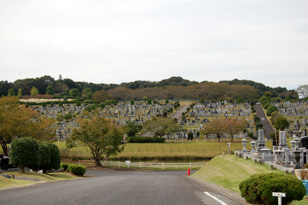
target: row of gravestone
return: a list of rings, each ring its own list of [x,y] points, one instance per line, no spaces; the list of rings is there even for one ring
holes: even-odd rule
[[[274,103],[274,105],[278,108],[280,113],[285,116],[308,116],[308,102],[297,102],[293,103],[287,102],[282,103],[284,104],[280,103]]]
[[[154,115],[158,115],[163,113],[167,109],[174,109],[174,105],[168,104],[164,105],[160,105],[156,104],[150,105],[143,104],[141,103],[133,105],[126,103],[120,102],[119,104],[112,106],[106,106],[101,112],[106,118],[111,120],[119,125],[124,125],[131,121],[135,121],[136,123],[141,124],[146,121],[150,119]],[[41,114],[48,118],[57,118],[59,113],[63,116],[69,113],[72,115],[72,119],[64,120],[58,123],[56,131],[56,135],[57,139],[65,139],[71,135],[73,127],[74,128],[79,126],[75,119],[74,115],[80,115],[86,107],[86,105],[82,104],[78,106],[74,104],[65,104],[62,106],[57,105],[49,106],[33,106],[33,109],[38,111]],[[116,120],[113,118],[117,118]]]
[[[193,109],[192,109],[187,113],[192,117],[196,117],[194,116],[200,117],[219,116],[250,116],[251,112],[250,105],[247,103],[235,105],[222,105],[218,103],[214,104],[214,107],[212,103],[207,104],[203,104],[197,103],[199,104],[194,105]]]

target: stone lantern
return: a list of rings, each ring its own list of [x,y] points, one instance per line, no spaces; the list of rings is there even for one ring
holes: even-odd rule
[[[301,168],[300,164],[300,160],[301,156],[300,155],[301,151],[297,148],[293,151],[296,162],[295,163],[295,169],[300,169]]]
[[[250,142],[252,150],[251,150],[250,154],[252,154],[256,152],[255,147],[256,143],[257,142],[253,140],[253,141]]]

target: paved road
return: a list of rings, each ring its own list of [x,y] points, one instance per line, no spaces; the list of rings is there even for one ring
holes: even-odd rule
[[[227,205],[237,204],[241,204],[209,189],[185,176],[186,172],[180,171],[162,171],[158,172],[152,171],[88,171],[87,174],[89,176],[78,180],[57,182],[53,183],[39,184],[33,186],[0,191],[0,204],[18,205],[25,204],[32,204],[30,205],[42,204],[46,205],[53,204],[113,204],[160,204],[158,205],[167,204],[200,205],[202,204],[219,205],[229,204]]]
[[[171,117],[170,115],[170,119],[175,118],[178,120],[181,118],[183,112],[186,112],[187,108],[191,106],[187,105],[183,105],[180,109],[175,112]]]
[[[256,104],[255,107],[257,116],[260,118],[261,122],[261,123],[263,126],[264,133],[265,137],[269,137],[270,133],[274,132],[274,130],[270,123],[267,119],[265,114],[262,108],[262,105],[260,104]]]

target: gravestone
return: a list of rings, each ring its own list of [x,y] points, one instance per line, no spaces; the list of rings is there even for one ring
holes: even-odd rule
[[[264,134],[264,130],[260,129],[258,131],[258,135],[257,148],[257,152],[260,153],[263,148],[265,148]]]
[[[287,138],[286,131],[280,131],[279,136],[279,146],[282,148],[286,148],[287,147],[287,143],[285,142],[287,142]]]
[[[306,137],[303,137],[300,139],[301,143],[301,147],[306,147],[304,148],[308,149],[308,136],[304,136]]]

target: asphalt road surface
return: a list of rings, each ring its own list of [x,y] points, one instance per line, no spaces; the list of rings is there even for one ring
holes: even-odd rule
[[[171,117],[170,115],[171,120],[172,118],[176,118],[178,121],[181,117],[183,112],[186,112],[188,107],[191,107],[188,105],[183,105],[180,109],[175,112]]]
[[[67,204],[71,205],[78,204],[86,205],[91,204],[110,204],[114,205],[121,204],[160,204],[158,205],[166,204],[170,205],[174,204],[193,205],[205,204],[214,205],[227,205],[240,204],[192,180],[185,176],[186,172],[180,171],[113,171],[109,170],[105,171],[93,171],[89,170],[86,177],[77,180],[56,182],[52,183],[37,184],[33,186],[27,187],[4,190],[0,190],[0,204],[11,205],[19,205],[30,204],[32,205]]]

